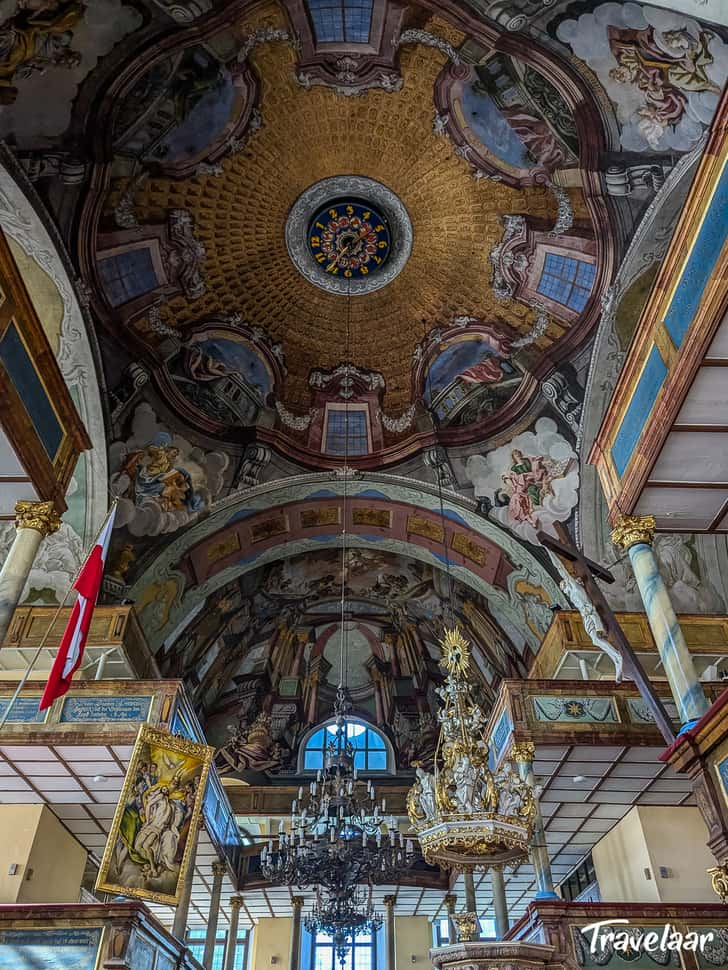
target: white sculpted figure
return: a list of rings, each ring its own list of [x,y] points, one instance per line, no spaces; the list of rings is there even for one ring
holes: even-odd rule
[[[460,757],[456,760],[452,770],[455,787],[454,800],[459,812],[468,813],[476,810],[474,803],[477,777],[477,771],[467,754],[463,752]]]
[[[422,768],[418,766],[416,770],[417,782],[420,788],[418,800],[420,808],[425,817],[429,819],[435,816],[436,812],[434,777]]]
[[[584,628],[592,643],[608,656],[615,665],[615,682],[620,683],[623,679],[623,660],[621,654],[609,641],[601,619],[595,606],[587,593],[582,580],[571,575],[557,556],[549,551],[552,561],[557,568],[562,578],[559,584],[560,589],[564,592],[581,615]]]
[[[496,776],[495,782],[499,793],[497,810],[499,815],[510,816],[516,816],[519,812],[522,802],[522,796],[520,778],[513,770],[510,765],[505,765]]]

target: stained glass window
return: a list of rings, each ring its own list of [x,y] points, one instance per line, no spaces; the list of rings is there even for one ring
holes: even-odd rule
[[[384,740],[376,730],[361,722],[353,720],[346,724],[347,736],[354,749],[354,767],[363,772],[387,771],[387,750]],[[335,739],[336,726],[331,724],[316,731],[309,739],[305,748],[303,770],[316,771],[323,768],[326,749],[330,742]]]
[[[372,0],[309,0],[309,9],[315,37],[317,43],[346,42],[356,44],[369,44],[372,14]]]
[[[579,312],[583,310],[590,295],[594,283],[596,267],[593,263],[552,253],[547,253],[541,278],[538,287],[538,292],[552,300]]]
[[[327,408],[326,416],[325,451],[330,454],[347,455],[360,455],[369,453],[368,423],[366,410],[352,408],[343,410]]]

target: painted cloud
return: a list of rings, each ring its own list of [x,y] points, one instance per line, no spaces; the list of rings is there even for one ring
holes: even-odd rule
[[[175,531],[188,523],[208,507],[223,487],[223,473],[228,463],[228,456],[219,452],[203,452],[159,423],[153,408],[147,402],[139,404],[134,413],[130,436],[124,441],[116,441],[109,449],[112,491],[120,498],[116,521],[117,528],[126,525],[134,536],[156,535]]]
[[[535,543],[537,530],[552,532],[554,521],[567,521],[577,502],[579,480],[577,456],[569,442],[559,433],[555,422],[549,418],[541,418],[536,422],[534,431],[519,434],[507,444],[483,456],[474,455],[467,460],[465,471],[474,487],[476,497],[489,499],[494,505],[492,516],[521,537]]]
[[[728,73],[728,47],[715,33],[684,14],[633,3],[610,3],[599,5],[593,12],[562,22],[557,29],[557,36],[596,73],[614,104],[622,127],[621,142],[624,150],[687,151],[697,145],[714,113]]]

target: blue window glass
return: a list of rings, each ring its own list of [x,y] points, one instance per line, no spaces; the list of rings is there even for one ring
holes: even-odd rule
[[[190,929],[186,939],[186,944],[193,956],[201,963],[204,955],[206,931],[205,927]],[[241,928],[238,933],[233,970],[245,970],[247,963],[248,943],[249,935],[247,929]],[[210,970],[223,970],[227,936],[226,932],[218,932],[213,953],[213,957]]]
[[[355,937],[349,941],[349,948],[344,956],[342,964],[337,954],[332,937],[322,933],[318,933],[311,948],[310,965],[303,970],[376,970],[377,964],[377,934],[363,934]]]
[[[360,721],[352,720],[347,723],[347,736],[354,749],[354,766],[361,772],[387,770],[387,752],[384,739],[377,731]],[[326,746],[335,739],[335,725],[328,725],[326,729],[317,731],[308,739],[304,754],[303,770],[316,770],[323,768]]]
[[[30,357],[14,321],[8,327],[0,342],[0,359],[31,419],[36,432],[49,458],[54,461],[64,437],[64,432],[33,361]]]
[[[141,295],[157,288],[159,284],[149,248],[145,247],[131,250],[103,258],[98,261],[98,271],[106,293],[107,298],[112,306],[117,307],[131,301]]]
[[[346,42],[356,44],[369,44],[372,15],[372,0],[309,0],[308,5],[316,42],[321,43]]]
[[[304,763],[304,770],[317,770],[323,768],[323,750],[309,750],[307,749],[305,754]]]
[[[594,283],[596,268],[593,263],[547,252],[541,279],[538,286],[538,292],[552,300],[578,312],[583,310],[588,300]]]
[[[349,455],[360,455],[369,453],[367,412],[363,410],[337,410],[329,409],[327,413],[327,419],[325,441],[325,449],[328,454]]]

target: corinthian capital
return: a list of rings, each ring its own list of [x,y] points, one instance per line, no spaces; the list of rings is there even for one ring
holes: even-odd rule
[[[52,501],[33,502],[24,500],[16,502],[15,511],[16,518],[15,522],[17,530],[29,528],[38,531],[44,537],[56,532],[59,528],[61,523],[60,517]]]
[[[636,544],[652,544],[656,524],[654,516],[650,515],[640,516],[622,515],[611,533],[611,540],[613,544],[625,550]]]
[[[510,751],[510,758],[517,762],[521,762],[532,763],[535,755],[535,744],[531,741],[515,742]]]

